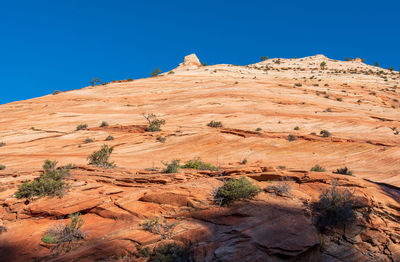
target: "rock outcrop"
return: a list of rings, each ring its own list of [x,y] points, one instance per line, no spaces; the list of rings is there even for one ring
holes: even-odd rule
[[[333,60],[321,55],[292,59],[269,59],[249,66],[226,65],[202,66],[195,55],[189,55],[174,72],[151,78],[132,81],[119,81],[8,104],[0,106],[0,144],[0,163],[7,167],[0,171],[0,261],[147,261],[137,253],[147,247],[151,250],[160,244],[173,242],[189,246],[196,261],[400,261],[400,173],[398,156],[400,151],[400,120],[398,95],[400,83],[399,73],[360,63]],[[356,216],[348,225],[323,232],[317,222],[318,213],[314,207],[321,194],[335,184],[340,191],[349,190],[356,199]],[[23,181],[36,179],[42,174],[41,165],[45,159],[58,160],[60,165],[75,164],[65,179],[69,186],[62,198],[52,197],[17,199],[14,194]],[[43,242],[42,238],[49,228],[70,222],[69,215],[80,212],[84,222],[82,229],[87,238],[68,253],[54,254],[51,244]],[[236,202],[229,206],[220,206],[214,202],[215,192],[227,179],[245,177],[264,190],[253,199]],[[182,169],[177,173],[163,173],[164,163],[180,158],[181,163],[197,157],[219,167],[218,171]],[[87,156],[105,144],[115,147],[110,159],[118,167],[105,169],[87,165]],[[147,123],[141,113],[153,113],[166,121],[159,132],[146,132]],[[168,234],[147,231],[142,224],[157,217],[170,227]],[[275,194],[272,186],[281,186],[283,182],[290,188],[290,194]],[[353,176],[331,173],[344,166],[353,172]],[[310,168],[318,164],[325,168],[325,172],[310,172]],[[214,128],[207,125],[212,120],[221,122],[222,126]],[[88,129],[76,130],[77,125],[88,124]],[[100,125],[105,120],[109,125]]]

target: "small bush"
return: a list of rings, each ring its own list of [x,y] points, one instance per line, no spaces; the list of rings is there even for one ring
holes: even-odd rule
[[[269,186],[265,188],[265,191],[271,193],[273,193],[278,196],[286,196],[290,195],[291,190],[291,186],[284,180],[280,181],[279,180],[278,184]]]
[[[71,220],[70,224],[64,225],[59,225],[58,227],[52,228],[46,231],[45,235],[43,236],[42,241],[49,244],[57,244],[53,248],[57,253],[62,252],[68,252],[78,245],[80,241],[82,241],[86,236],[80,229],[84,222],[79,213],[73,214],[68,216]]]
[[[94,142],[94,140],[90,138],[86,138],[84,141],[84,143],[89,143]]]
[[[301,129],[297,126],[293,129],[295,130],[299,130]]]
[[[100,125],[100,127],[106,127],[110,125],[106,122],[104,121],[103,121],[102,122]]]
[[[301,87],[303,85],[300,83],[295,83],[294,85],[297,87]]]
[[[314,212],[317,213],[316,222],[320,230],[323,231],[328,227],[345,226],[355,220],[355,210],[356,202],[353,194],[347,188],[341,192],[337,189],[337,184],[333,183],[330,189],[321,194],[318,202],[314,204]]]
[[[165,120],[163,119],[158,119],[156,115],[152,113],[147,115],[146,114],[142,114],[144,118],[148,121],[149,124],[147,128],[146,129],[147,132],[154,132],[161,131],[161,125],[163,125],[165,124]]]
[[[218,170],[218,168],[208,163],[203,162],[200,158],[195,158],[195,159],[187,161],[181,168],[187,168],[201,170],[209,170],[214,171]]]
[[[287,141],[295,141],[296,139],[296,137],[294,135],[290,134],[289,134],[287,139],[289,140]]]
[[[248,161],[247,158],[243,158],[241,162],[240,163],[240,164],[245,165],[246,165]]]
[[[2,147],[6,145],[6,143],[2,142],[0,142],[0,147]]]
[[[331,136],[331,133],[330,132],[326,130],[322,130],[321,132],[320,130],[320,135],[324,136],[322,137],[327,137]]]
[[[109,141],[114,140],[114,137],[110,135],[106,137],[105,141]]]
[[[255,132],[256,131],[262,131],[262,128],[256,128]]]
[[[114,147],[108,147],[110,146],[104,144],[101,148],[100,150],[94,152],[90,155],[89,155],[87,159],[89,160],[89,165],[93,165],[105,168],[110,168],[115,167],[115,164],[112,162],[108,162],[108,160],[110,156],[113,151]]]
[[[162,171],[165,173],[177,173],[179,168],[180,168],[180,160],[176,159],[174,161],[173,159],[170,163],[166,162],[162,162],[166,167],[167,168]]]
[[[160,67],[156,67],[150,74],[151,78],[152,77],[158,76],[162,71],[158,68]]]
[[[347,175],[352,176],[353,173],[346,167],[342,168],[340,168],[333,172],[333,173],[338,174]]]
[[[324,168],[317,164],[318,165],[313,166],[310,170],[310,171],[321,172],[325,172],[325,168]]]
[[[56,95],[60,93],[62,92],[58,90],[56,90],[51,94]]]
[[[167,243],[159,245],[155,248],[154,249],[152,254],[148,261],[155,262],[188,262],[193,261],[191,252],[189,246],[181,246],[175,243]]]
[[[223,127],[223,126],[222,122],[216,121],[212,121],[214,120],[210,121],[207,125],[207,126],[215,128],[219,127]]]
[[[1,164],[0,165],[0,170],[5,170],[6,168],[6,166]]]
[[[38,178],[32,181],[26,181],[19,186],[18,190],[15,194],[17,198],[31,198],[34,196],[44,197],[45,196],[52,195],[52,196],[56,195],[60,197],[64,194],[64,190],[67,186],[64,181],[64,176],[68,173],[69,169],[64,167],[56,168],[57,161],[46,160],[43,166],[44,173]]]
[[[160,136],[159,136],[155,139],[158,141],[162,143],[166,142],[166,137]]]
[[[141,225],[143,229],[153,233],[161,235],[163,239],[168,239],[172,237],[174,229],[177,224],[175,223],[168,223],[165,219],[156,217],[147,220],[142,224]]]
[[[87,124],[80,124],[76,127],[76,131],[82,130],[86,130],[88,126]]]
[[[245,199],[251,199],[255,197],[261,190],[258,186],[252,184],[249,180],[244,177],[239,178],[241,179],[232,178],[225,182],[224,185],[217,190],[215,196],[215,201],[221,205],[229,204],[235,201]]]
[[[92,85],[90,86],[94,86],[102,83],[102,81],[98,78],[94,78],[90,81],[88,82]]]

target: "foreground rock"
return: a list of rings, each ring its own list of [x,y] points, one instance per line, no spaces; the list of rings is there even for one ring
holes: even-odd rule
[[[223,171],[207,172],[186,171],[179,174],[153,174],[168,181],[165,185],[151,179],[152,173],[142,174],[122,169],[95,171],[87,167],[73,169],[67,181],[72,185],[63,198],[45,198],[29,201],[14,199],[12,193],[0,202],[4,210],[0,213],[1,225],[7,229],[0,234],[0,261],[28,261],[35,260],[70,261],[117,260],[123,258],[133,261],[145,261],[137,256],[138,248],[153,247],[164,240],[162,235],[145,231],[141,225],[147,218],[162,217],[175,224],[169,239],[178,243],[190,243],[195,261],[336,261],[387,261],[395,261],[400,258],[399,205],[399,190],[365,181],[359,178],[300,170],[282,170],[277,168],[261,166],[231,167]],[[310,204],[317,201],[321,192],[329,187],[335,179],[339,187],[351,189],[362,204],[370,210],[367,217],[360,217],[344,231],[340,229],[322,235],[315,226]],[[291,187],[290,195],[283,196],[262,192],[254,200],[240,201],[229,207],[221,207],[212,203],[214,191],[223,184],[222,179],[246,175],[262,188],[280,183],[283,178]],[[67,215],[80,211],[85,222],[82,229],[88,236],[81,246],[68,253],[61,253],[55,257],[51,250],[41,239],[49,227],[69,222]],[[111,181],[123,180],[131,186],[120,185]],[[179,180],[170,179],[178,176]]]

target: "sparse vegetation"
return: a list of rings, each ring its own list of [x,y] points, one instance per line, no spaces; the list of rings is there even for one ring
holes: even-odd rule
[[[173,159],[170,163],[166,162],[162,162],[162,164],[166,166],[166,169],[163,170],[164,173],[177,173],[180,167],[180,160],[176,159],[174,161]]]
[[[319,172],[325,172],[325,168],[324,168],[317,164],[318,165],[313,166],[310,170],[310,171]]]
[[[181,168],[187,168],[201,170],[207,170],[214,171],[218,170],[218,168],[208,163],[203,162],[199,157],[192,160],[187,161]]]
[[[6,145],[6,143],[2,142],[0,142],[0,147],[2,147]]]
[[[322,130],[321,132],[320,130],[320,135],[322,135],[324,137],[330,137],[331,135],[331,133],[330,132],[326,130]]]
[[[110,125],[105,121],[102,121],[102,124],[101,122],[100,127],[106,127]]]
[[[261,190],[259,187],[253,184],[247,179],[244,177],[239,178],[241,179],[232,178],[225,182],[224,185],[217,190],[215,196],[215,202],[221,205],[231,204],[232,202],[244,199],[251,199],[255,197]]]
[[[269,57],[267,56],[261,56],[261,61],[264,61],[269,59]]]
[[[325,70],[327,66],[326,62],[322,61],[324,62],[321,62],[320,66],[321,70]]]
[[[166,142],[166,137],[160,136],[159,136],[155,139],[158,141],[162,143]]]
[[[255,131],[262,131],[262,128],[258,127],[258,129],[257,127]]]
[[[56,90],[51,94],[56,95],[60,93],[62,92],[58,90]]]
[[[177,224],[178,223],[169,223],[163,218],[155,217],[147,220],[142,224],[141,225],[143,229],[153,233],[161,235],[163,239],[168,239],[172,237],[174,229]]]
[[[293,129],[296,130],[300,130],[299,126],[297,126]]]
[[[317,215],[316,216],[316,222],[318,226],[321,231],[325,231],[329,227],[345,226],[354,221],[355,217],[355,211],[356,203],[354,195],[347,189],[340,191],[337,188],[337,184],[335,181],[330,188],[320,195],[318,202],[314,204],[314,211]]]
[[[159,73],[160,75],[162,71],[158,68],[160,67],[156,67],[150,74],[151,77],[154,77],[159,75]]]
[[[216,121],[212,121],[214,120],[210,121],[207,125],[207,126],[215,128],[222,127],[223,127],[223,126],[222,122]]]
[[[84,143],[89,143],[94,142],[94,140],[90,138],[86,138],[84,141]]]
[[[290,141],[295,141],[296,139],[296,137],[294,135],[290,134],[289,133],[287,140],[288,138],[288,141],[292,142]]]
[[[110,135],[106,137],[105,141],[109,141],[114,140],[114,137]]]
[[[188,262],[193,261],[190,246],[182,246],[175,243],[166,243],[158,246],[154,248],[152,253],[148,261],[151,262]]]
[[[2,164],[0,164],[0,170],[5,170],[6,168],[6,166]]]
[[[94,152],[90,155],[89,155],[87,159],[89,160],[89,165],[93,165],[105,168],[110,168],[115,167],[115,164],[112,162],[108,162],[110,156],[113,151],[114,147],[109,147],[108,145],[104,144],[101,148],[100,150]]]
[[[90,86],[94,86],[102,83],[102,81],[98,78],[94,78],[90,81],[88,82],[92,85]]]
[[[340,168],[333,172],[333,173],[338,174],[347,175],[351,176],[353,175],[352,171],[351,171],[346,167],[342,168]]]
[[[56,168],[57,161],[46,160],[43,166],[43,174],[38,178],[37,178],[32,181],[26,181],[19,186],[18,190],[15,194],[17,198],[31,198],[34,196],[44,197],[49,195],[53,196],[58,195],[56,196],[62,197],[64,190],[67,186],[64,181],[64,177],[69,171],[69,167],[64,167]]]
[[[46,232],[42,239],[42,241],[48,244],[55,244],[53,248],[57,253],[64,252],[68,252],[79,245],[82,240],[85,239],[86,235],[80,229],[84,222],[79,213],[73,214],[68,216],[71,220],[70,224],[56,226],[58,227],[51,228]]]
[[[156,115],[152,113],[148,114],[147,115],[143,113],[143,117],[148,121],[148,126],[146,129],[147,132],[154,132],[161,131],[161,126],[165,124],[166,121],[163,119],[158,119]]]
[[[243,158],[241,162],[240,163],[240,164],[245,165],[246,165],[248,161],[247,158]]]
[[[283,179],[276,184],[277,185],[272,185],[265,188],[264,190],[267,192],[272,193],[278,196],[289,196],[291,191],[291,186],[286,182],[288,181],[282,178]]]
[[[76,131],[82,130],[86,130],[88,126],[87,124],[80,124],[76,127]]]

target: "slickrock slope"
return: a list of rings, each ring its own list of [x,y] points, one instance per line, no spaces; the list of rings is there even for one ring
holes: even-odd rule
[[[141,247],[152,247],[166,241],[190,243],[197,261],[400,261],[400,255],[400,204],[400,135],[399,73],[364,64],[358,60],[345,62],[332,60],[320,55],[298,59],[270,59],[248,66],[224,65],[202,66],[195,55],[191,55],[177,68],[160,76],[130,81],[120,81],[7,104],[0,106],[0,141],[6,144],[0,147],[0,164],[7,166],[0,173],[0,261],[84,261],[103,260],[147,261],[133,255]],[[325,234],[318,231],[311,206],[333,182],[341,189],[349,189],[357,197],[359,213],[352,226]],[[21,182],[39,177],[44,159],[58,160],[61,165],[72,163],[76,166],[65,179],[70,186],[63,198],[17,199],[14,195]],[[262,191],[254,200],[240,201],[229,207],[220,207],[213,202],[214,191],[229,177],[247,177],[262,188],[277,184],[283,178],[292,188],[290,196],[282,196]],[[80,211],[85,222],[82,229],[88,236],[81,246],[66,254],[52,255],[51,247],[40,240],[50,226],[69,222],[68,215]],[[144,169],[164,166],[161,162],[175,159],[188,160],[196,157],[220,167],[220,171],[181,170],[174,175]],[[102,169],[87,165],[87,156],[105,143],[115,147],[111,159],[118,167],[110,169]],[[178,224],[169,240],[144,230],[140,224],[152,217],[161,217]],[[160,132],[145,132],[147,122],[141,113],[154,113],[167,122]],[[331,172],[346,165],[355,176],[336,175]],[[212,120],[221,121],[224,127],[214,128],[206,126]],[[316,163],[326,168],[326,172],[309,172]],[[87,130],[75,130],[78,124],[88,124]],[[322,129],[331,132],[328,138],[319,134]],[[164,143],[157,141],[159,136],[167,138]],[[101,121],[105,121],[110,125],[100,127]],[[104,141],[110,134],[115,140]],[[88,137],[95,142],[84,143]],[[287,141],[290,134],[296,140]],[[245,158],[248,164],[239,164]]]

